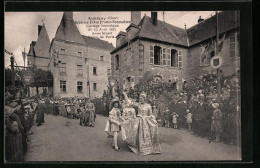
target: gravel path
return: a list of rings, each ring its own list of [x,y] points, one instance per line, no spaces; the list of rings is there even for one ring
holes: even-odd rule
[[[45,115],[45,124],[39,127],[33,126],[32,130],[34,134],[29,136],[30,141],[28,151],[26,155],[26,161],[170,161],[219,160],[240,160],[240,150],[238,147],[221,143],[209,142],[207,139],[194,136],[193,134],[185,130],[177,130],[170,128],[159,128],[160,140],[162,150],[162,154],[142,156],[134,154],[129,149],[119,136],[119,145],[121,149],[119,152],[112,149],[112,138],[106,138],[107,136],[104,131],[105,123],[108,117],[97,115],[97,120],[94,127],[83,127],[79,125],[79,120],[69,119],[61,116]]]

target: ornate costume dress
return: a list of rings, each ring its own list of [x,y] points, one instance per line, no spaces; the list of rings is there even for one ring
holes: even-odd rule
[[[128,105],[126,101],[123,101],[122,106],[123,106],[123,110],[122,117],[124,120],[128,120],[135,119],[136,118],[136,114],[135,109]]]
[[[134,102],[130,103],[134,106],[137,106],[138,110],[138,117],[133,119],[127,120],[122,123],[121,122],[122,138],[124,141],[133,152],[137,154],[144,155],[152,154],[161,153],[161,148],[159,143],[158,142],[158,126],[157,122],[152,114],[152,110],[150,105],[145,103],[143,104]]]
[[[87,103],[86,108],[87,112],[88,110],[89,116],[89,125],[94,126],[95,118],[95,107],[93,103]]]

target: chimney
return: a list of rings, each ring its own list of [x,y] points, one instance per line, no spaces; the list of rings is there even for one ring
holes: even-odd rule
[[[116,47],[118,47],[122,45],[126,40],[126,34],[127,33],[120,31],[118,35],[116,37]]]
[[[139,11],[131,11],[131,22],[136,25],[138,25],[141,19],[141,12]]]
[[[42,26],[40,25],[38,25],[38,37],[40,33],[40,32],[42,28]]]
[[[151,12],[151,16],[152,22],[154,25],[157,25],[157,20],[158,22],[157,16],[157,12]]]
[[[73,20],[73,12],[64,12],[63,18],[64,17],[66,19]]]
[[[27,55],[32,56],[34,56],[34,52],[32,51],[34,51],[34,47],[33,42],[30,44],[30,47],[29,51]]]
[[[199,16],[198,23],[199,23],[205,19],[200,18],[202,17],[201,16]]]

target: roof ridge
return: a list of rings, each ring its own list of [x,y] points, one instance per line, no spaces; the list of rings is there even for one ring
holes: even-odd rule
[[[159,22],[166,24],[170,26],[184,30],[185,30],[185,29],[171,24],[167,22],[163,21],[162,21],[158,19]],[[152,18],[148,16],[147,16],[143,16],[145,17]]]
[[[207,18],[196,24],[189,28],[188,29],[194,28],[195,27],[200,24],[204,23],[204,22],[209,20],[216,16],[216,14],[212,15],[211,17]],[[220,11],[219,14],[224,12]]]

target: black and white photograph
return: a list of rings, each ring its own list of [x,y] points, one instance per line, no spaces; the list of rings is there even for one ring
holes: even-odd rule
[[[77,161],[139,161],[242,161],[241,138],[241,132],[240,27],[240,10],[164,11],[56,11],[45,12],[40,10],[36,12],[22,12],[8,11],[4,12],[4,148],[4,163],[56,162]]]

